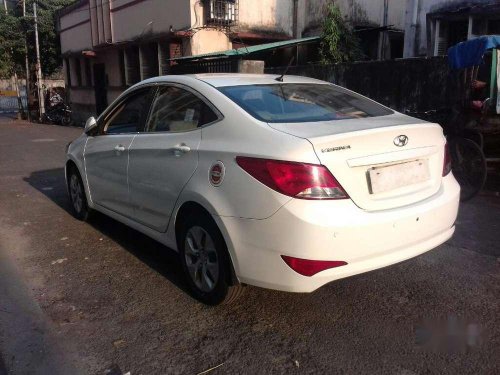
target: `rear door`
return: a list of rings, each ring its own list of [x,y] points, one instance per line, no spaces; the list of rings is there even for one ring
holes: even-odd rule
[[[152,104],[150,113],[144,132],[137,135],[130,148],[129,182],[131,201],[134,208],[134,219],[151,228],[161,232],[166,231],[171,214],[180,193],[195,171],[198,165],[198,150],[201,139],[201,127],[216,121],[220,118],[220,114],[208,101],[192,90],[184,86],[171,84],[159,87]]]
[[[142,127],[148,108],[150,88],[145,88],[136,91],[117,104],[101,122],[98,135],[89,137],[84,152],[85,167],[91,198],[94,203],[126,216],[131,216],[132,212],[129,202],[129,197],[127,175],[129,156],[129,148],[134,138]]]

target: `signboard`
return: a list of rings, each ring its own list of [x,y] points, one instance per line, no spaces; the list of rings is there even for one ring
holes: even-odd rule
[[[13,97],[17,97],[17,95],[16,91],[10,90],[1,90],[0,88],[0,96]]]

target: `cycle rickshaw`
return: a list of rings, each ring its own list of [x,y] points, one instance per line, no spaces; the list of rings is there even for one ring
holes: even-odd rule
[[[465,201],[475,196],[485,186],[489,164],[500,160],[500,36],[493,35],[479,37],[459,43],[448,50],[448,62],[453,74],[457,74],[457,100],[453,108],[446,108],[412,113],[413,116],[441,124],[445,132],[452,161],[452,170],[461,186],[461,201]]]

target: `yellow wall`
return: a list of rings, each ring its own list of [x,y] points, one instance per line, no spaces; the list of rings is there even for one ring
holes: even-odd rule
[[[227,36],[227,35],[219,31],[207,29],[208,30],[201,30],[195,33],[190,39],[186,41],[184,51],[185,55],[195,55],[207,53],[227,50],[232,48],[232,43]]]

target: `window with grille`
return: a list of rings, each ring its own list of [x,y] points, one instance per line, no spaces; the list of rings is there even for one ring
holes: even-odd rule
[[[208,0],[205,2],[206,16],[206,25],[217,25],[224,26],[233,25],[237,23],[238,4],[237,0]]]

